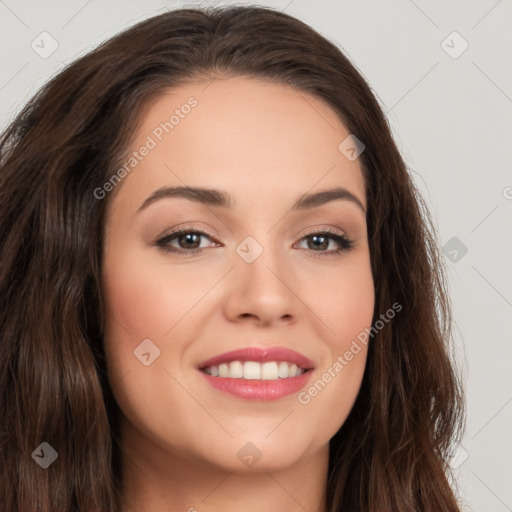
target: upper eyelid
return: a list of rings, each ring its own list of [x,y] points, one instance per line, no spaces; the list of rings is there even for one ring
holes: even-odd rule
[[[313,234],[322,233],[335,234],[339,234],[348,235],[346,231],[340,228],[328,227],[321,228],[316,227],[312,227],[310,228],[306,228],[307,232],[303,234],[303,236],[307,236]]]
[[[202,236],[206,236],[211,239],[216,239],[215,236],[202,229],[190,228],[181,228],[159,237],[157,240],[163,240],[170,239],[174,238],[183,234],[192,233],[196,233]]]

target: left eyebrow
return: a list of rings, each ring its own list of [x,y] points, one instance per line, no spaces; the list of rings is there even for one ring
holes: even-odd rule
[[[339,187],[332,189],[326,190],[309,194],[302,195],[294,204],[291,209],[294,210],[298,210],[314,208],[335,200],[347,200],[352,202],[355,204],[366,214],[366,210],[358,197],[345,188]]]

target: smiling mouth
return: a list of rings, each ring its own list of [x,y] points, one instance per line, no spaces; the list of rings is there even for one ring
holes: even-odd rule
[[[200,368],[201,371],[213,377],[253,380],[269,380],[288,379],[296,377],[311,370],[310,368],[302,368],[293,363],[286,361],[269,361],[261,363],[254,361],[244,361],[237,360],[225,363]]]

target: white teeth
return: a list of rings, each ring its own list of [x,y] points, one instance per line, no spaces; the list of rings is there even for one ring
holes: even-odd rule
[[[302,374],[305,370],[299,367],[295,364],[283,361],[279,362],[274,361],[262,363],[251,361],[233,361],[229,363],[223,363],[217,366],[206,367],[203,371],[208,374],[215,377],[252,379],[267,380],[276,380],[280,378],[291,378]]]
[[[274,380],[278,379],[278,369],[277,362],[266,362],[261,365],[261,379],[264,380]]]
[[[258,362],[248,361],[244,363],[244,379],[260,379],[261,377],[261,366]]]
[[[244,367],[240,361],[234,361],[229,365],[229,369],[228,376],[231,378],[243,378],[244,376],[245,370],[244,372]]]
[[[289,365],[288,363],[283,361],[279,363],[278,374],[279,377],[282,378],[287,378],[289,375]]]
[[[219,367],[219,377],[228,377],[229,369],[229,368],[228,364],[220,364]]]

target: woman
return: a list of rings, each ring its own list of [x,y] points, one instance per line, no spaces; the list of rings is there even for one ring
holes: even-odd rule
[[[383,113],[365,81],[337,48],[299,20],[270,9],[234,7],[207,10],[179,9],[139,23],[68,66],[36,95],[4,133],[1,145],[0,196],[1,397],[2,421],[0,509],[12,511],[112,511],[215,510],[422,511],[459,511],[448,470],[449,447],[462,428],[463,395],[449,355],[450,312],[441,257],[428,214],[393,141]]]

